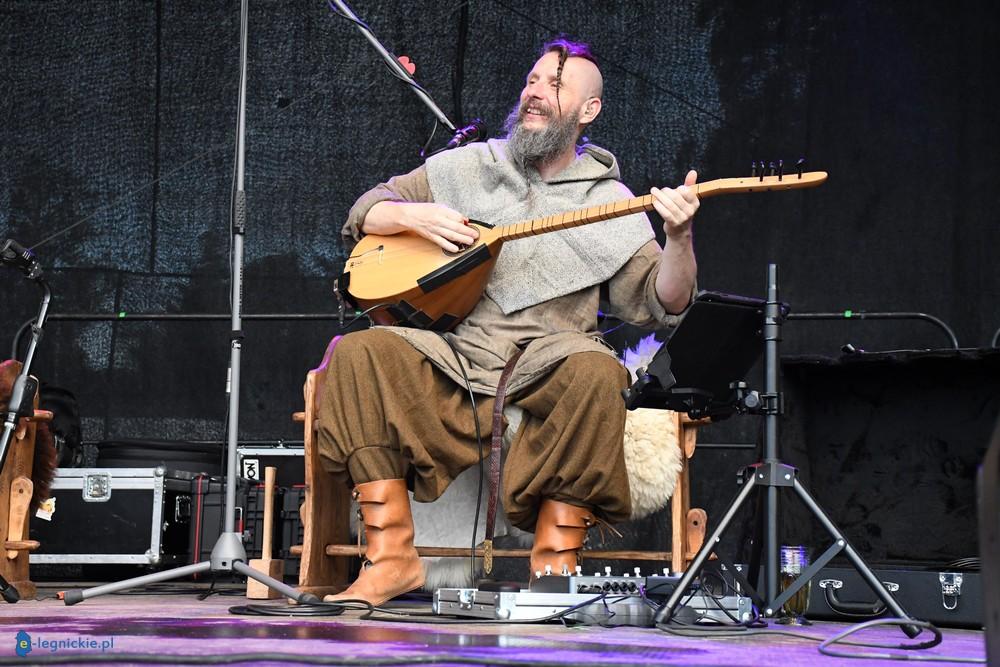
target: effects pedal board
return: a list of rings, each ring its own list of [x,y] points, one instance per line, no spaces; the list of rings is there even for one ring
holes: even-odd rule
[[[638,574],[615,576],[608,571],[591,576],[583,575],[578,568],[576,574],[535,576],[528,589],[512,590],[488,590],[468,588],[444,588],[435,590],[432,607],[435,614],[495,620],[527,621],[549,619],[561,614],[563,618],[586,623],[651,627],[659,604],[671,594],[681,577],[668,575],[643,577]],[[682,606],[695,615],[692,622],[742,623],[753,620],[753,611],[750,599],[742,596],[710,596],[697,589],[682,599]]]

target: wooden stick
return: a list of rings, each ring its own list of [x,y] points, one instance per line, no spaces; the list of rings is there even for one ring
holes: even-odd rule
[[[249,564],[251,568],[279,581],[283,580],[284,570],[284,560],[272,559],[273,535],[274,499],[276,467],[268,466],[265,471],[264,502],[262,548],[262,559],[252,559]],[[251,578],[248,578],[246,595],[250,599],[275,599],[281,597],[280,593]]]

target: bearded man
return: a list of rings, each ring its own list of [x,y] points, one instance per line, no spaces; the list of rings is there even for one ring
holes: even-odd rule
[[[620,522],[630,515],[629,487],[623,452],[625,409],[620,393],[629,377],[597,330],[601,284],[605,284],[611,314],[645,328],[674,326],[694,293],[696,271],[691,226],[698,204],[693,170],[678,189],[652,190],[655,208],[663,219],[667,243],[660,249],[646,215],[639,214],[506,243],[480,302],[450,334],[388,326],[346,335],[334,350],[320,399],[318,444],[324,468],[354,486],[367,542],[366,562],[358,579],[346,591],[327,600],[361,599],[376,605],[423,585],[424,573],[415,549],[407,487],[418,501],[434,501],[460,472],[481,460],[478,435],[489,438],[498,383],[509,358],[523,352],[506,384],[508,400],[524,409],[526,416],[510,447],[503,472],[503,506],[512,524],[535,533],[529,572],[575,566],[588,528],[599,522]],[[421,167],[377,186],[355,202],[344,228],[345,235],[415,233],[453,253],[479,238],[472,218],[502,225],[632,197],[620,180],[616,158],[604,149],[576,141],[601,110],[603,79],[587,45],[557,39],[543,48],[506,123],[507,139],[474,144],[433,156]]]

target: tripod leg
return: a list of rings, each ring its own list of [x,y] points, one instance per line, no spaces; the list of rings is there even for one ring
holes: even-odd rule
[[[855,569],[873,591],[896,617],[915,621],[899,604],[894,597],[882,584],[843,534],[827,515],[796,477],[793,486],[796,492],[810,511],[819,521],[835,540],[843,541],[845,553],[852,563]],[[908,637],[913,638],[920,634],[921,628],[911,625],[902,625],[902,630]]]
[[[63,599],[67,606],[73,605],[88,599],[102,595],[121,591],[154,583],[180,578],[210,570],[212,565],[206,561],[176,568],[171,570],[145,575],[119,582],[107,584],[83,590],[72,590],[60,592],[59,596]]]
[[[758,493],[756,497],[752,525],[748,535],[745,531],[741,536],[743,544],[750,544],[750,549],[747,560],[749,570],[744,574],[755,589],[762,590],[761,581],[761,567],[763,554],[763,546],[765,542],[765,525],[764,521],[766,497]]]
[[[769,486],[766,490],[766,504],[765,537],[764,549],[766,554],[765,569],[766,600],[772,601],[778,596],[778,565],[779,561],[778,538],[778,494],[779,488],[775,486]]]
[[[745,483],[743,488],[721,518],[720,523],[707,539],[667,601],[656,613],[654,620],[657,624],[665,622],[671,618],[682,596],[700,572],[704,564],[719,541],[720,537],[755,486],[756,477],[750,475]],[[679,548],[675,544],[673,548]]]

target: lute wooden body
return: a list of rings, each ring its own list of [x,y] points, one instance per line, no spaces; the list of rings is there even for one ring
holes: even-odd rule
[[[456,253],[450,253],[410,231],[390,236],[367,235],[357,245],[346,262],[344,275],[338,283],[338,289],[347,301],[362,309],[372,309],[370,315],[377,324],[395,324],[442,331],[451,330],[475,307],[482,295],[502,246],[505,242],[593,223],[653,209],[653,198],[651,194],[565,213],[542,217],[500,227],[477,221],[470,221],[479,227],[479,238],[475,244]],[[712,180],[692,186],[700,199],[723,194],[789,190],[818,186],[827,180],[826,171],[780,176],[758,176]]]

